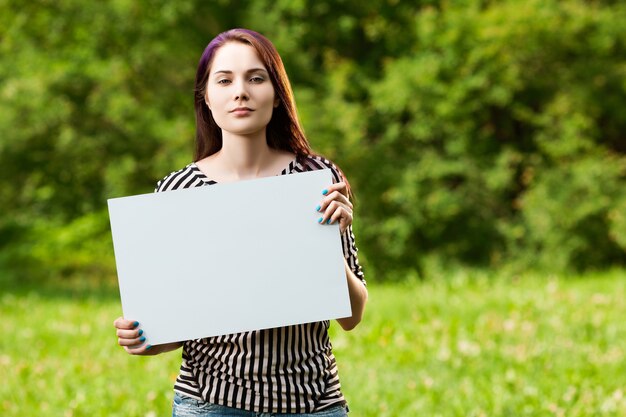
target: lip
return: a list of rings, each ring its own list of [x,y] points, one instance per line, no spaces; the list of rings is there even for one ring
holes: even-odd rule
[[[254,110],[247,107],[238,107],[234,109],[229,112],[232,113],[236,115],[244,115],[248,114]]]

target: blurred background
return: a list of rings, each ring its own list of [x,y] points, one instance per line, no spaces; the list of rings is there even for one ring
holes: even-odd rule
[[[193,86],[197,62],[206,44],[219,32],[235,27],[248,27],[266,35],[279,50],[291,80],[303,126],[314,149],[341,165],[356,193],[355,232],[368,283],[392,283],[414,294],[438,293],[428,282],[436,277],[470,286],[481,277],[536,275],[536,291],[558,291],[561,276],[595,277],[600,298],[584,283],[581,298],[562,296],[574,306],[587,302],[622,312],[626,251],[626,5],[622,1],[490,0],[338,0],[162,1],[0,0],[0,283],[5,316],[55,297],[55,309],[72,298],[55,292],[17,296],[25,284],[87,282],[116,284],[116,274],[106,201],[113,197],[152,192],[157,180],[191,162],[194,136]],[[617,414],[626,407],[624,378],[606,390]],[[403,344],[385,324],[372,337],[374,347]],[[400,383],[404,390],[431,389],[438,379],[431,374]],[[423,403],[408,402],[376,409],[376,415],[397,415],[396,410],[423,411]],[[102,318],[112,322],[119,307],[114,290]],[[471,415],[491,415],[513,410],[493,405]],[[451,350],[472,353],[470,340],[458,339]],[[17,407],[8,390],[0,409],[8,413]],[[15,355],[0,355],[0,367],[14,368]],[[503,387],[520,374],[503,367]],[[626,332],[624,327],[612,328],[609,340],[619,340]],[[612,320],[591,323],[590,338]],[[559,400],[540,406],[558,416]],[[18,319],[4,323],[4,333],[21,327]],[[106,328],[106,339],[115,353],[113,332]],[[613,270],[605,283],[601,271]],[[624,358],[624,349],[619,350],[615,363]],[[601,395],[592,406],[605,404]],[[512,292],[505,286],[499,296]]]
[[[408,276],[426,277],[430,269],[441,265],[586,270],[626,263],[626,32],[624,4],[612,1],[351,1],[112,1],[92,3],[68,1],[2,2],[0,86],[0,275],[13,278],[62,277],[73,274],[115,275],[106,203],[107,198],[152,191],[157,180],[191,162],[194,134],[193,83],[197,61],[208,41],[219,32],[234,27],[251,27],[271,38],[284,59],[307,135],[315,150],[330,157],[343,168],[355,188],[357,208],[355,229],[364,264],[376,280],[402,280]]]

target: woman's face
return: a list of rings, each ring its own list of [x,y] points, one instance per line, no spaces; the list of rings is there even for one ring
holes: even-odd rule
[[[222,131],[240,135],[251,135],[264,132],[272,116],[273,109],[278,105],[278,100],[275,96],[275,92],[267,70],[252,46],[238,42],[229,42],[220,47],[215,54],[210,70],[206,91],[206,100],[215,121]]]

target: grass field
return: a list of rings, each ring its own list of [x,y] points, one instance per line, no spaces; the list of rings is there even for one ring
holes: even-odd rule
[[[580,278],[530,277],[516,280],[459,274],[445,281],[404,284],[392,286],[370,285],[370,300],[364,322],[352,332],[344,333],[335,324],[330,327],[344,390],[354,416],[626,416],[626,273],[617,271]],[[3,287],[0,297],[0,416],[171,416],[171,389],[180,361],[180,352],[145,358],[127,356],[116,344],[112,322],[121,312],[115,289],[33,289]]]

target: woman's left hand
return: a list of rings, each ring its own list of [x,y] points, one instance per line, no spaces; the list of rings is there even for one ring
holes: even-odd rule
[[[348,197],[347,187],[345,182],[338,182],[328,187],[323,193],[325,196],[318,207],[318,211],[323,214],[318,221],[321,224],[333,224],[338,221],[339,223],[341,233],[343,234],[352,223],[353,215],[353,206]]]

